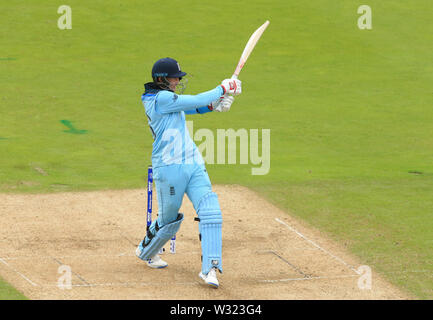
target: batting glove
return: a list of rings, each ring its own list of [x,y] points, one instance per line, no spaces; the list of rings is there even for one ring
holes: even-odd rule
[[[223,96],[222,96],[216,100],[212,101],[208,106],[208,109],[212,111],[215,111],[218,107],[223,99],[225,97]]]
[[[215,107],[214,111],[219,112],[225,112],[229,111],[231,106],[234,101],[234,97],[229,95],[227,95],[223,97],[223,98],[217,106]]]
[[[221,85],[224,91],[223,94],[230,94],[235,96],[241,94],[241,81],[237,79],[227,79],[223,80]]]

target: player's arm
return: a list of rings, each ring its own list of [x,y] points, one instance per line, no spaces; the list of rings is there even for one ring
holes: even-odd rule
[[[225,112],[229,111],[232,104],[234,100],[234,97],[227,94],[212,102],[207,106],[199,108],[197,108],[194,110],[189,110],[185,111],[185,114],[200,114],[207,113],[212,111],[221,112]]]
[[[224,94],[224,90],[222,86],[215,87],[215,89],[195,95],[176,95],[175,93],[168,91],[161,91],[158,95],[156,102],[156,110],[161,113],[169,113],[183,111],[187,112],[189,115],[188,111],[192,111],[192,113],[197,113],[196,109],[200,109],[200,111],[205,111],[202,107],[206,108],[212,101],[216,100]]]
[[[170,91],[163,91],[159,92],[156,101],[156,111],[163,114],[182,111],[186,112],[192,110],[192,111],[201,108],[199,111],[204,111],[206,110],[200,107],[206,107],[214,101],[226,94],[239,95],[241,92],[241,81],[237,79],[224,79],[221,85],[212,90],[195,95],[177,95]]]

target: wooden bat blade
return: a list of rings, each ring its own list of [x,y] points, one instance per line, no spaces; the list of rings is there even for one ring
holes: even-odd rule
[[[268,21],[267,21],[261,26],[252,34],[247,43],[242,54],[232,78],[237,78],[240,72],[247,60],[252,51],[260,38],[265,30],[268,26],[270,22]]]

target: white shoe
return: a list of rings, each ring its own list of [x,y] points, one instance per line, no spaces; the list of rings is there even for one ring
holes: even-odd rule
[[[145,260],[148,266],[152,268],[164,268],[168,266],[168,263],[163,260],[158,256],[160,255],[155,255],[155,256],[149,259]],[[135,253],[137,257],[139,257],[141,260],[140,256],[142,251],[142,248],[140,244],[137,248]]]
[[[164,268],[168,266],[168,263],[163,260],[158,256],[160,255],[155,255],[155,256],[147,260],[146,261],[147,265],[152,268],[158,268],[156,269]]]
[[[201,272],[200,271],[199,276],[204,282],[212,287],[217,288],[219,287],[219,283],[216,274],[216,268],[212,268],[207,275],[205,275]]]

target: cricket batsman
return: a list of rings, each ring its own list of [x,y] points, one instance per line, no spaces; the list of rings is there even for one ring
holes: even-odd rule
[[[154,139],[152,154],[153,178],[156,186],[158,206],[158,218],[153,221],[145,237],[140,243],[136,250],[136,255],[147,263],[150,268],[163,268],[168,265],[157,254],[162,247],[177,233],[184,218],[183,214],[179,212],[185,192],[191,201],[198,216],[202,255],[202,267],[199,276],[207,285],[218,288],[217,270],[222,274],[222,215],[217,195],[212,190],[212,186],[201,155],[197,147],[189,135],[185,119],[186,114],[202,114],[214,111],[219,112],[229,111],[235,96],[241,94],[241,81],[236,79],[226,79],[214,89],[195,95],[177,94],[180,88],[185,88],[185,79],[186,73],[182,71],[177,61],[170,58],[159,59],[153,66],[152,71],[153,82],[145,83],[145,91],[141,97],[150,129]]]

